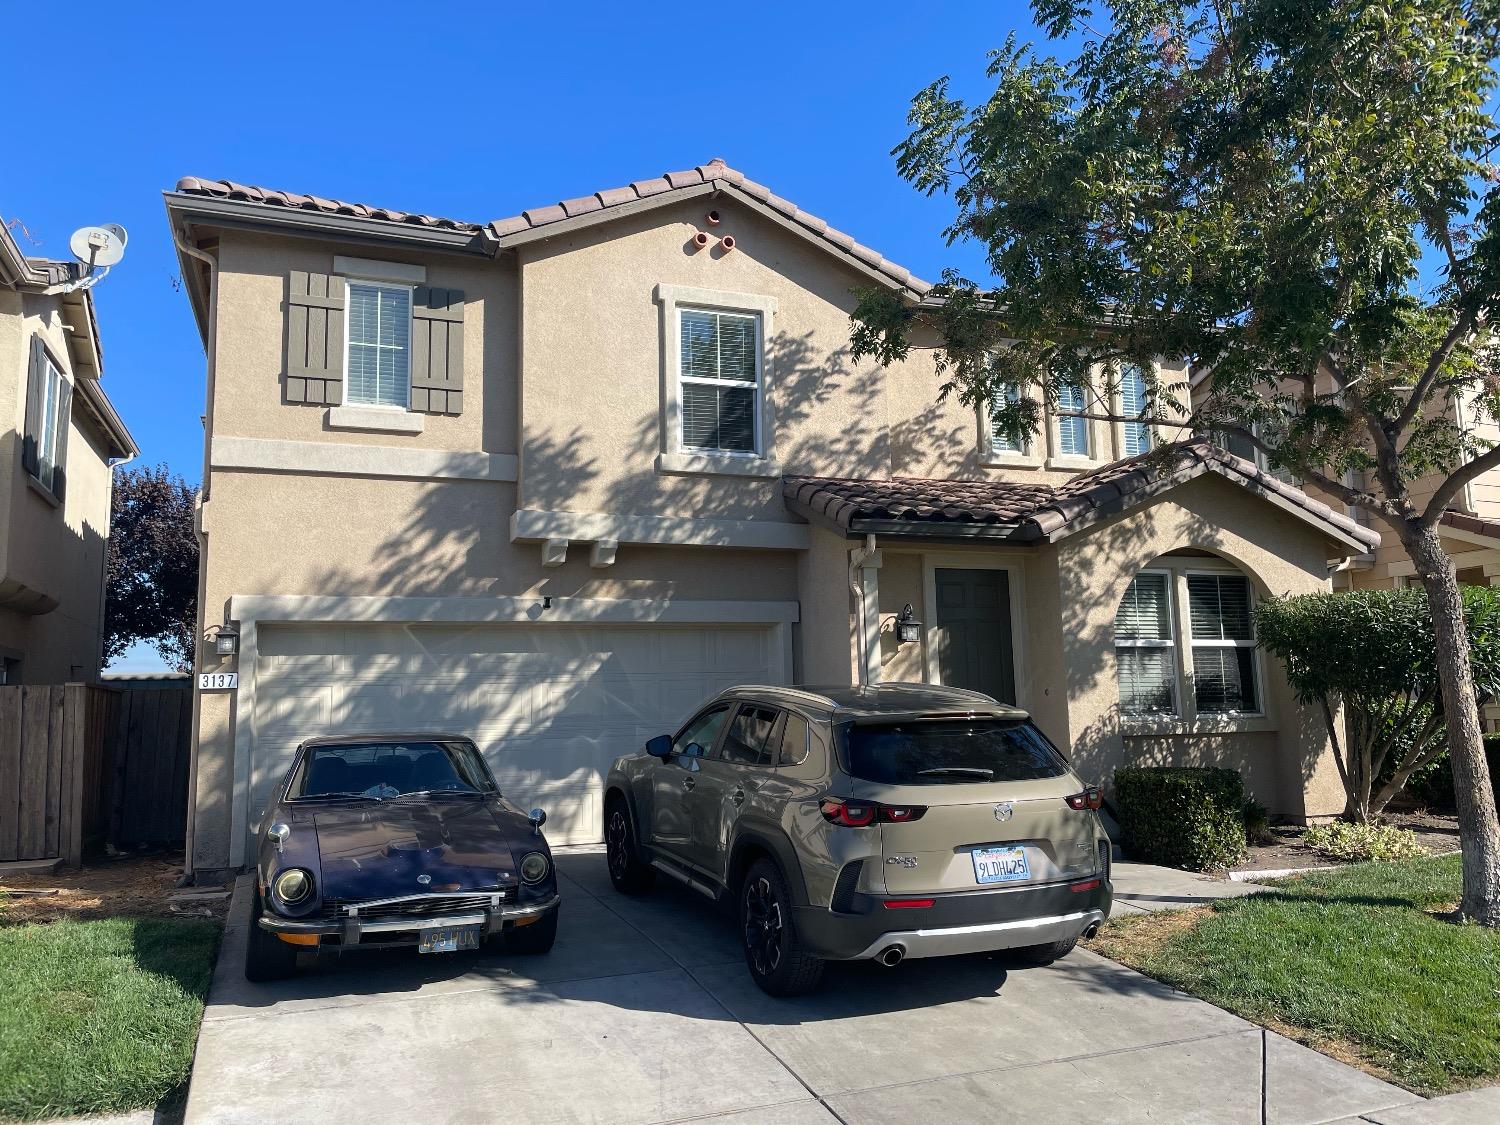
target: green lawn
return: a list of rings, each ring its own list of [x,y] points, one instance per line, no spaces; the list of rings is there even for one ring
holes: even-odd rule
[[[1112,921],[1092,947],[1149,975],[1254,1021],[1263,1023],[1375,1070],[1418,1092],[1436,1093],[1500,1081],[1500,933],[1445,921],[1431,913],[1456,904],[1461,891],[1459,856],[1368,864],[1282,879],[1273,893],[1217,902],[1212,909]]]
[[[219,936],[217,923],[197,920],[115,918],[95,921],[0,926],[0,1116],[25,1120],[153,1107],[188,1075]]]

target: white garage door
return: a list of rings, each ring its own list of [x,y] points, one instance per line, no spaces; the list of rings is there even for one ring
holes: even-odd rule
[[[548,812],[547,835],[552,843],[590,843],[602,838],[602,781],[614,756],[637,749],[651,736],[675,729],[700,702],[724,687],[741,682],[785,682],[774,630],[765,626],[575,625],[371,625],[261,626],[256,675],[250,821],[257,821],[273,785],[280,779],[299,740],[323,733],[431,730],[467,734],[481,746],[505,794],[524,808],[539,806]]]

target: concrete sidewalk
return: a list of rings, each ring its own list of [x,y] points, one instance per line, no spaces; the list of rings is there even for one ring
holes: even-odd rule
[[[891,971],[869,963],[831,965],[819,992],[793,1001],[768,998],[748,979],[732,925],[702,898],[667,884],[640,899],[621,896],[610,887],[601,853],[559,854],[565,895],[559,942],[546,958],[353,954],[272,986],[249,985],[240,975],[249,902],[241,881],[201,1034],[186,1114],[189,1125],[251,1121],[593,1123],[640,1125],[707,1119],[727,1125],[1044,1122],[1052,1121],[1324,1123],[1347,1119],[1423,1125],[1443,1119],[1389,1116],[1439,1107],[1083,950],[1048,968],[1023,968],[1001,956],[910,961]],[[1204,886],[1180,872],[1159,877],[1120,864],[1125,909],[1148,909],[1243,885]]]

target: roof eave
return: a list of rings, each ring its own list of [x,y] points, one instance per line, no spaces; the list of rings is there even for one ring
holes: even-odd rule
[[[112,458],[133,458],[139,455],[139,448],[102,387],[96,380],[82,379],[77,381],[77,387],[103,433],[113,444],[107,454]]]

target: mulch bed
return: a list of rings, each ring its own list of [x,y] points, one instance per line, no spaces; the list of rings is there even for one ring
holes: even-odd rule
[[[92,858],[78,871],[61,869],[52,875],[0,876],[0,927],[65,919],[84,920],[118,917],[224,918],[228,904],[227,888],[196,887],[179,889],[177,885],[184,871],[182,854],[156,853]]]
[[[1340,866],[1352,862],[1327,855],[1303,843],[1300,838],[1304,830],[1301,826],[1273,826],[1270,830],[1274,843],[1250,846],[1245,862],[1228,870],[1237,872]],[[1397,827],[1414,831],[1422,845],[1434,854],[1454,851],[1460,846],[1457,816],[1420,809],[1394,810],[1388,809],[1384,817],[1385,821]]]

